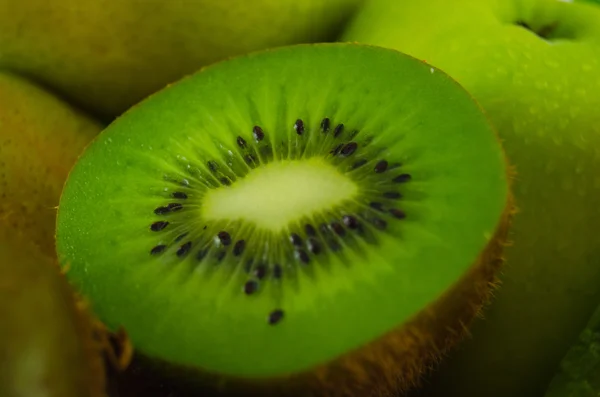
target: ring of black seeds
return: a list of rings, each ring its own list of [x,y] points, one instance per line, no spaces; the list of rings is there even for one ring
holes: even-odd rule
[[[154,233],[177,233],[170,238],[171,243],[162,241],[151,248],[150,254],[154,256],[165,255],[170,249],[170,245],[175,245],[174,254],[181,259],[193,252],[193,258],[199,263],[209,260],[222,261],[230,251],[233,258],[239,258],[240,265],[247,274],[253,278],[246,281],[241,289],[248,296],[259,292],[259,280],[265,280],[268,274],[274,280],[281,280],[284,275],[284,266],[277,262],[267,263],[260,261],[256,264],[252,257],[248,258],[254,252],[242,235],[233,235],[227,230],[213,231],[214,242],[194,235],[183,244],[179,245],[181,241],[190,234],[189,230],[169,231],[172,227],[176,230],[180,227],[171,226],[171,220],[161,219],[150,224],[150,231]],[[387,221],[374,213],[397,219],[406,219],[406,213],[400,208],[388,208],[373,195],[364,204],[370,211],[341,215],[336,219],[331,219],[326,223],[321,222],[317,225],[306,223],[299,230],[291,229],[289,235],[289,251],[288,262],[290,257],[303,267],[309,264],[313,255],[319,255],[325,247],[332,251],[338,251],[343,248],[339,241],[343,241],[348,233],[365,236],[361,222],[366,222],[376,229],[383,230],[387,229]],[[237,136],[234,143],[240,151],[240,158],[242,162],[253,168],[270,159],[270,144],[262,127],[255,125],[252,129],[252,137],[256,143],[250,142],[242,136]],[[344,135],[344,124],[338,123],[333,130],[333,139],[337,141],[328,150],[339,161],[351,157],[361,149],[361,143],[353,141],[359,134],[358,129]],[[229,186],[238,178],[237,174],[229,174],[230,167],[216,159],[206,161],[206,166],[221,185]],[[153,211],[154,215],[169,219],[171,215],[184,209],[182,202],[170,202],[154,207]],[[381,175],[390,173],[402,165],[396,162],[390,165],[386,159],[379,159],[371,168],[371,173]],[[383,177],[390,184],[404,184],[413,178],[407,172]],[[345,169],[360,174],[366,172],[362,167],[368,163],[367,159],[359,158],[348,164]],[[302,119],[297,119],[293,127],[299,139],[305,139],[309,131]],[[275,309],[266,317],[269,324],[274,325],[282,321],[284,314],[283,309]],[[402,193],[395,190],[384,190],[379,193],[380,198],[392,200],[402,198]],[[169,195],[171,199],[190,201],[193,197],[186,191],[176,190]],[[332,120],[328,117],[321,119],[318,131],[326,134],[331,130]],[[187,177],[177,180],[165,178],[189,189],[190,181]],[[213,189],[219,185],[211,182],[205,186]],[[208,229],[208,225],[204,225],[203,232]],[[369,137],[363,144],[371,142]],[[388,189],[393,189],[393,185],[388,185]]]

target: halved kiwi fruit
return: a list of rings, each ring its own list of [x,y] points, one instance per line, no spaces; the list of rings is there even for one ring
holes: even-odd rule
[[[507,167],[501,145],[481,110],[464,89],[439,70],[394,50],[351,44],[317,44],[282,48],[244,56],[211,66],[155,94],[114,122],[90,145],[72,171],[63,193],[58,213],[57,246],[62,264],[70,266],[68,277],[91,300],[97,313],[110,327],[125,326],[136,348],[148,357],[208,379],[226,390],[259,390],[264,395],[365,395],[407,388],[427,366],[462,335],[488,293],[500,258],[511,209]]]

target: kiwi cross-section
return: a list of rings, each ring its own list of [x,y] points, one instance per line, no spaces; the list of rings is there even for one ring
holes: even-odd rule
[[[378,390],[402,389],[412,384],[422,370],[461,335],[487,295],[499,264],[511,208],[508,169],[501,145],[481,109],[465,90],[441,71],[397,51],[354,44],[319,44],[288,47],[251,54],[213,65],[170,86],[136,106],[108,127],[87,149],[69,175],[58,210],[57,247],[62,265],[69,266],[68,277],[93,303],[94,310],[111,327],[125,326],[136,348],[150,358],[218,377],[223,384],[263,387],[263,393],[276,388],[279,396],[302,390],[319,390],[315,395],[365,395]]]

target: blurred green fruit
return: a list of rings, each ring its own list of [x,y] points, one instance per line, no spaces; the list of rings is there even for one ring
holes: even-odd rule
[[[18,230],[26,235],[28,240],[50,258],[55,256],[54,239],[56,211],[63,185],[70,169],[83,149],[101,131],[101,125],[86,116],[50,94],[21,78],[0,72],[0,228],[5,229]]]
[[[27,236],[0,227],[0,397],[104,397],[104,365],[101,354],[101,346],[95,341],[93,321],[75,300],[66,280],[59,272],[58,265],[38,252],[36,248],[27,243]]]
[[[558,372],[550,384],[545,397],[596,397],[600,395],[600,305],[588,324],[562,361]]]
[[[514,220],[512,238],[514,245],[506,250],[507,263],[502,278],[503,284],[484,320],[474,323],[473,338],[462,345],[460,351],[447,361],[432,381],[433,386],[423,394],[427,396],[541,397],[558,363],[589,318],[600,298],[600,54],[600,10],[594,5],[552,0],[429,0],[424,2],[371,0],[345,34],[345,39],[395,48],[426,61],[448,73],[473,94],[487,112],[503,140],[509,159],[516,168],[515,194],[519,211]]]
[[[331,40],[336,37],[342,24],[362,0],[225,0],[95,0],[91,1],[69,0],[2,0],[0,4],[0,66],[26,75],[52,88],[78,104],[103,116],[116,116],[148,95],[210,63],[250,51],[294,43]]]

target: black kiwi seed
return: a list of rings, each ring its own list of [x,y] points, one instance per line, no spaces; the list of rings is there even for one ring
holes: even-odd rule
[[[276,309],[269,314],[268,318],[268,322],[270,325],[274,325],[278,323],[282,320],[284,316],[284,312],[280,309]]]
[[[343,132],[344,126],[343,124],[339,124],[335,127],[334,132],[334,137],[337,137]]]
[[[302,262],[304,264],[308,264],[310,260],[309,256],[308,255],[305,251],[301,250],[296,250],[295,253],[296,258]]]
[[[300,135],[302,135],[303,134],[305,129],[303,121],[301,119],[297,119],[294,125],[294,129],[295,129],[297,134]]]
[[[151,255],[156,255],[161,253],[168,247],[165,245],[157,245],[150,251]]]
[[[383,204],[378,202],[372,202],[368,205],[372,208],[381,212],[385,212],[384,207],[383,209]]]
[[[374,169],[376,173],[380,173],[385,172],[388,166],[388,162],[385,160],[381,160],[376,164]]]
[[[337,235],[342,236],[345,234],[345,230],[341,224],[337,222],[332,222],[330,225],[331,228]]]
[[[345,144],[340,144],[337,146],[329,152],[335,156],[338,154],[344,145]]]
[[[208,161],[207,164],[208,168],[213,172],[216,172],[218,168],[218,164],[216,162],[212,161]]]
[[[273,268],[273,277],[276,279],[280,279],[282,276],[283,270],[280,264],[275,264]]]
[[[221,251],[217,254],[216,258],[218,262],[221,262],[224,258],[226,255],[226,251]]]
[[[253,135],[256,141],[260,141],[264,139],[264,133],[261,127],[257,126],[254,126],[253,129]]]
[[[244,286],[244,292],[249,295],[252,294],[258,290],[258,283],[254,280],[249,280],[251,281],[247,281]]]
[[[358,145],[354,142],[350,142],[347,144],[341,149],[340,154],[347,157],[348,156],[352,155],[356,150],[358,147]]]
[[[226,177],[222,177],[218,180],[224,185],[229,186],[231,185],[231,181],[227,178]]]
[[[374,217],[370,219],[370,222],[378,229],[382,230],[386,228],[387,226],[387,222],[379,218],[375,217]]]
[[[323,133],[327,133],[329,131],[330,127],[330,119],[328,118],[324,118],[321,123],[321,129]]]
[[[302,239],[298,234],[294,233],[293,232],[290,236],[290,240],[293,245],[298,247],[302,246]]]
[[[172,192],[172,197],[178,199],[186,199],[188,198],[187,194],[186,194],[182,192],[174,192],[173,194]]]
[[[355,162],[352,167],[354,169],[358,168],[366,164],[368,160],[362,159]]]
[[[343,223],[349,228],[352,229],[354,229],[358,228],[359,224],[357,218],[351,215],[344,215],[342,218]]]
[[[406,214],[404,211],[397,209],[390,209],[389,211],[395,218],[402,219],[406,218]]]
[[[254,271],[254,276],[259,279],[263,279],[266,276],[267,272],[267,268],[265,265],[261,264],[262,265],[258,265]]]
[[[243,251],[245,247],[245,240],[238,240],[234,246],[233,251],[233,255],[236,256],[240,256]]]
[[[243,149],[246,148],[246,141],[240,136],[238,136],[237,139],[237,143],[239,147]]]
[[[150,229],[155,232],[163,230],[165,228],[169,225],[169,222],[165,221],[159,221],[154,223],[150,226]]]
[[[316,236],[316,232],[315,228],[311,225],[310,224],[306,224],[305,227],[305,231],[308,236]]]
[[[320,244],[318,240],[314,238],[309,238],[307,241],[307,247],[310,252],[314,254],[318,254],[321,252],[321,248]]]
[[[253,155],[249,154],[248,154],[244,156],[244,159],[247,164],[250,165],[254,163],[255,163],[255,159]]]
[[[155,209],[154,212],[157,215],[163,215],[170,212],[171,210],[170,208],[166,206],[162,206]]]
[[[169,210],[173,212],[181,210],[183,207],[183,205],[179,203],[171,203],[167,206]]]
[[[408,181],[411,180],[411,175],[407,174],[401,174],[392,179],[393,182],[396,183],[403,183]]]
[[[188,254],[192,246],[192,242],[190,241],[188,241],[180,247],[176,254],[177,254],[178,257],[182,257]]]
[[[222,231],[218,233],[217,236],[219,240],[222,245],[227,246],[231,244],[231,237],[228,232],[224,231]]]
[[[385,198],[392,199],[396,199],[401,197],[401,194],[398,192],[390,191],[388,192],[384,192],[383,195]]]

